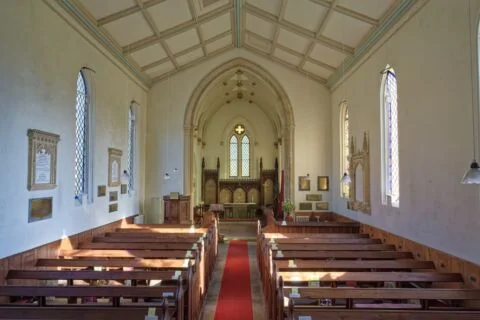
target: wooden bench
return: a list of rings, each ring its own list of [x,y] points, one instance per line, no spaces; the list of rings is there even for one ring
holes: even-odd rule
[[[431,307],[429,302],[434,300],[453,301],[480,300],[480,289],[443,289],[377,288],[283,288],[283,281],[280,281],[282,294],[277,298],[282,301],[279,305],[278,319],[283,319],[284,297],[289,297],[289,308],[288,319],[298,319],[299,316],[312,317],[311,319],[432,319],[437,319],[431,314],[427,316],[433,309],[450,315],[450,319],[476,319],[463,316],[480,316],[480,310],[474,311],[468,310],[460,306],[453,306]],[[327,298],[333,299],[343,299],[345,303],[339,306],[331,306],[297,305],[296,301],[304,298],[316,300]],[[393,313],[383,313],[389,309],[408,309],[409,318],[400,318]],[[377,300],[402,300],[403,301],[420,300],[420,304],[406,303],[378,303]],[[355,304],[355,300],[364,300],[373,299],[376,303],[369,303]],[[348,313],[341,312],[345,309],[350,309]],[[354,311],[365,311],[360,313]],[[384,314],[389,316],[384,318]]]
[[[47,307],[56,307],[66,312],[70,309],[70,305],[50,303],[47,297],[62,297],[66,298],[81,297],[107,297],[111,303],[110,307],[125,311],[131,307],[155,305],[161,307],[167,304],[169,308],[173,308],[173,314],[176,319],[184,319],[183,308],[184,310],[183,291],[180,280],[178,286],[142,287],[110,286],[70,286],[66,287],[56,286],[0,286],[0,296],[15,297],[32,297],[36,298],[30,303],[22,303],[21,307],[14,304],[15,303],[0,307],[0,319],[25,319],[23,313],[17,313],[25,311],[24,307],[28,307],[37,306],[39,309]],[[157,298],[159,302],[138,303],[122,301],[122,298],[130,298],[128,297],[147,298]],[[83,305],[79,304],[75,305],[75,310],[85,308],[85,312],[89,312],[92,307],[108,306],[108,304],[96,303],[88,303]]]
[[[154,315],[158,317],[158,320],[174,320],[172,313],[166,305],[160,308],[140,307],[117,308],[119,307],[97,307],[89,306],[75,307],[71,306],[65,307],[46,307],[24,306],[6,306],[0,307],[0,319],[19,320],[31,319],[42,320],[83,320],[98,319],[107,320],[130,319],[144,319],[147,314],[149,314],[150,309],[154,309]]]

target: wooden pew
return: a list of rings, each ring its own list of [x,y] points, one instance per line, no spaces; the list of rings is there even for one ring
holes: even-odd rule
[[[435,319],[438,314],[435,310],[449,315],[449,319],[475,319],[470,316],[480,317],[480,310],[473,311],[460,307],[449,306],[441,307],[431,307],[429,301],[439,300],[444,301],[457,301],[480,300],[480,289],[438,289],[424,288],[420,289],[404,288],[292,288],[284,288],[281,280],[281,294],[278,298],[282,303],[278,303],[279,307],[278,318],[283,320],[283,296],[289,297],[289,310],[288,319],[296,319],[300,316],[311,317],[310,319],[381,319]],[[315,299],[322,299],[326,297],[333,299],[345,299],[345,305],[328,307],[324,306],[304,306],[296,305],[295,301],[302,298]],[[387,303],[355,304],[354,301],[359,299],[387,300],[420,300],[420,304]],[[394,313],[399,309],[408,309],[407,313],[410,318],[401,318]],[[398,309],[393,312],[385,312],[389,309]]]
[[[165,271],[167,270],[180,271],[184,274],[188,274],[187,281],[187,288],[189,312],[189,319],[196,319],[200,313],[203,298],[201,288],[200,274],[194,271],[196,260],[190,259],[134,259],[112,258],[108,258],[85,259],[37,259],[36,267],[51,268],[56,268],[81,269],[97,267],[112,269],[127,267],[131,268],[152,270],[150,272],[161,270]]]
[[[4,306],[0,307],[0,319],[19,320],[31,319],[40,320],[85,320],[98,319],[107,320],[130,319],[144,319],[149,312],[150,307],[130,307],[126,308],[110,307],[95,307],[89,306],[75,307],[71,306],[65,307],[46,307],[24,306]],[[154,315],[158,316],[158,320],[173,320],[174,318],[171,310],[166,306],[159,308],[153,308],[155,311]]]
[[[389,270],[393,271],[398,270],[429,269],[435,269],[435,264],[431,261],[407,260],[363,260],[359,261],[335,260],[294,260],[290,261],[286,260],[274,260],[274,269],[278,271],[323,271],[327,270],[344,271],[364,270],[371,271],[372,269],[377,270]]]
[[[47,303],[47,297],[109,297],[112,303],[110,307],[117,308],[124,311],[128,311],[129,307],[142,306],[142,303],[137,303],[121,301],[121,297],[157,298],[161,300],[158,304],[159,307],[165,304],[165,299],[172,301],[174,310],[177,319],[184,319],[183,311],[184,307],[182,281],[180,280],[178,286],[146,287],[104,286],[70,286],[66,287],[56,286],[0,286],[0,296],[15,297],[34,297],[38,300],[30,304],[42,308],[50,306],[60,307],[67,312],[71,306],[62,304]],[[17,310],[5,308],[0,307],[0,315],[6,319],[24,319],[22,315],[15,312],[23,312],[24,308],[19,308],[13,303],[8,307],[17,307]],[[89,312],[89,308],[93,306],[98,307],[102,307],[101,303],[96,304],[88,303],[85,307],[85,313]],[[81,303],[74,306],[79,309],[83,308]],[[13,313],[8,317],[4,317],[7,312]],[[22,304],[22,306],[28,306],[28,304]]]

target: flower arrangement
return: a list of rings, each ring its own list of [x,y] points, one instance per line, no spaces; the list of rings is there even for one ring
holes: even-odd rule
[[[283,212],[287,214],[295,210],[295,206],[291,200],[285,200],[284,202],[283,200],[282,208]]]

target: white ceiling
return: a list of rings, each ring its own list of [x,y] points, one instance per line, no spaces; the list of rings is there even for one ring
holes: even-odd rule
[[[239,47],[243,48],[310,77],[325,84],[345,60],[355,54],[355,50],[368,40],[370,36],[379,30],[405,0],[62,0],[76,10],[69,10],[80,22],[79,15],[87,19],[83,24],[89,31],[99,37],[105,37],[111,45],[119,58],[140,76],[154,82],[160,81],[171,75],[186,69],[220,53]]]

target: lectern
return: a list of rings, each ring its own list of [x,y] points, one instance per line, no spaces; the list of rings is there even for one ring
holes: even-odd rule
[[[190,196],[186,195],[180,195],[177,197],[172,197],[167,195],[163,197],[164,203],[164,215],[165,213],[164,222],[166,224],[191,224],[190,205]]]

